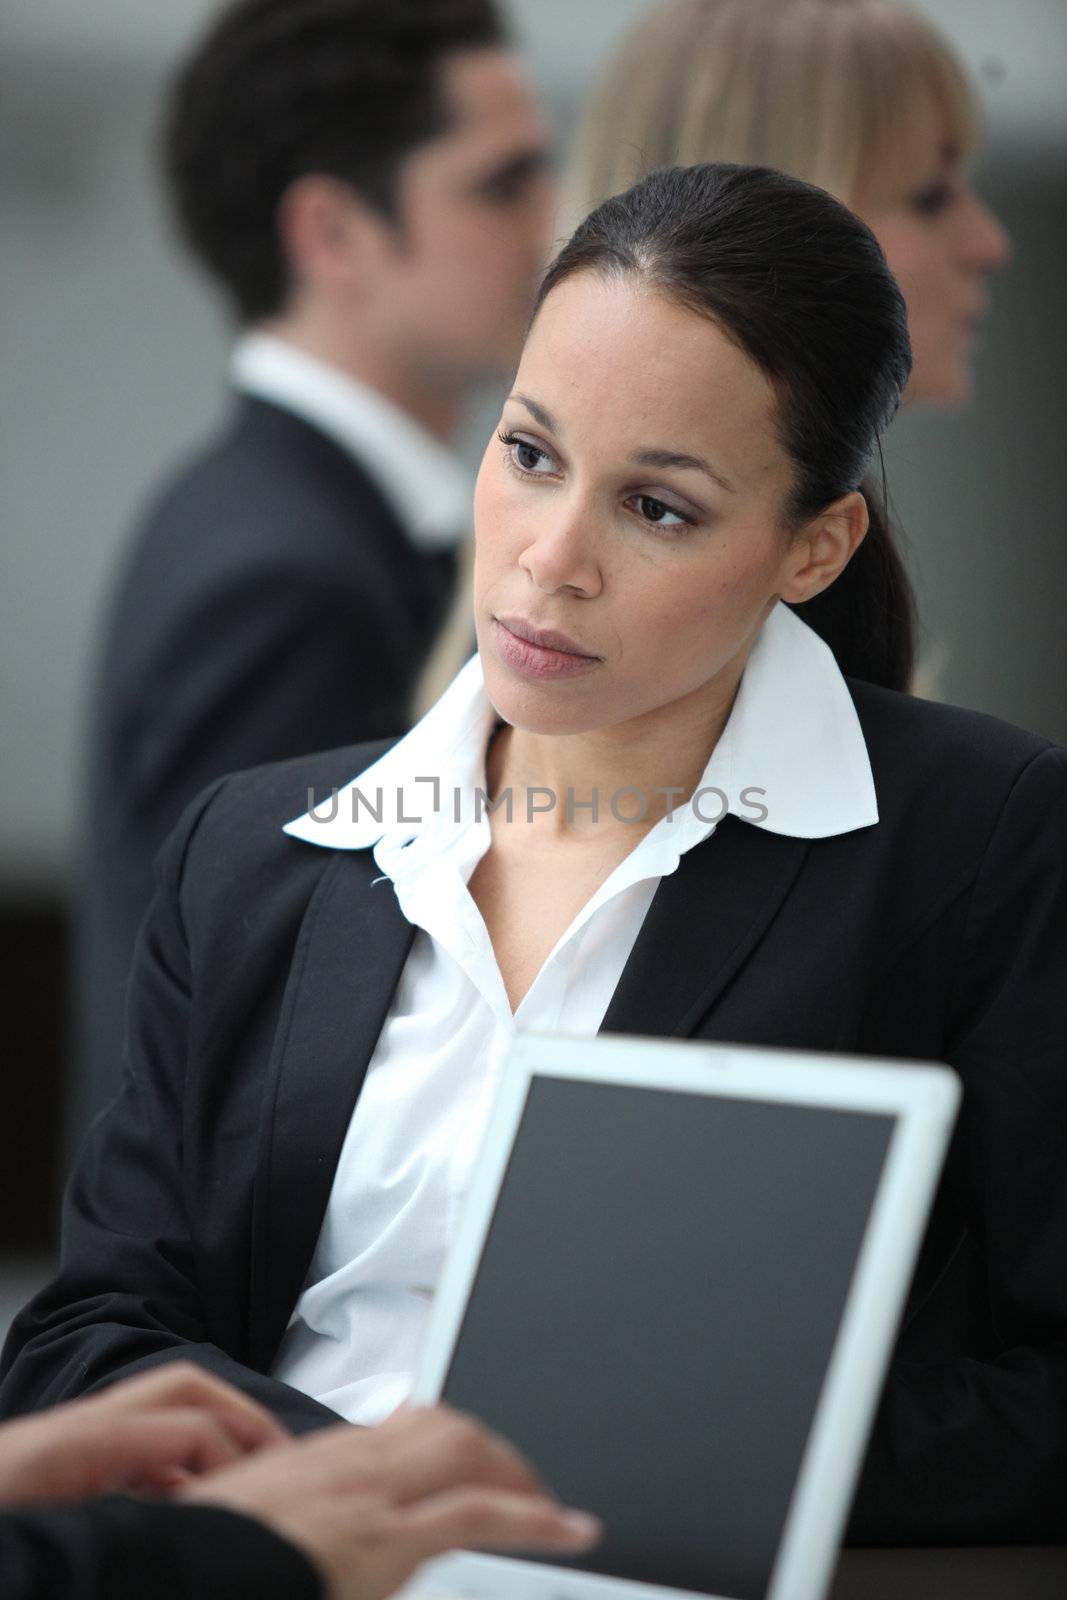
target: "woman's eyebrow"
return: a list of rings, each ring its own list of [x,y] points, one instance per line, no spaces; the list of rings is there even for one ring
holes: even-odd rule
[[[696,470],[706,475],[727,492],[734,493],[734,487],[719,471],[703,458],[689,454],[654,448],[647,448],[634,453],[630,458],[635,464],[666,469],[674,468]]]
[[[727,478],[702,457],[663,449],[650,447],[633,453],[630,458],[633,464],[667,469],[671,468],[697,470],[709,477],[726,492],[735,493],[734,487]],[[557,421],[547,409],[530,397],[519,392],[513,392],[507,399],[521,404],[541,427],[558,436],[561,432]]]
[[[513,392],[507,398],[521,404],[543,428],[550,432],[558,434],[560,432],[558,424],[550,412],[533,399],[519,392]]]

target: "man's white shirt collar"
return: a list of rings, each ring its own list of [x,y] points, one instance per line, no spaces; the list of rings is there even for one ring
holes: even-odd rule
[[[424,550],[438,550],[456,544],[469,530],[473,480],[458,456],[392,402],[352,376],[273,335],[252,332],[241,337],[231,353],[230,380],[240,392],[276,404],[313,425],[357,459],[389,503],[413,543]]]
[[[646,849],[664,845],[663,871],[672,871],[680,854],[708,834],[726,810],[772,833],[812,839],[828,837],[876,824],[878,815],[874,782],[867,749],[851,695],[828,645],[781,602],[768,617],[751,652],[728,722],[705,768],[696,798],[656,824],[642,842]],[[395,745],[335,794],[309,796],[310,810],[284,826],[289,835],[326,848],[363,849],[379,844],[401,848],[418,839],[447,848],[448,829],[458,837],[476,817],[476,790],[485,791],[485,754],[490,732],[499,719],[486,693],[480,656],[472,656],[430,711]],[[620,797],[620,809],[631,810],[634,802]],[[576,794],[576,806],[589,797]]]

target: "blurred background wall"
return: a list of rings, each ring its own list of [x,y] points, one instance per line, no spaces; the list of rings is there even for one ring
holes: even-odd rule
[[[102,597],[146,489],[221,415],[228,331],[209,293],[169,240],[154,179],[152,139],[161,84],[177,53],[214,7],[214,0],[0,0],[0,351],[0,491],[3,579],[0,589],[0,926],[5,971],[19,1004],[4,1049],[3,1166],[22,1172],[19,1203],[0,1210],[0,1251],[51,1247],[55,1107],[61,1092],[64,939],[75,830],[86,823],[79,791],[83,695]],[[957,418],[911,414],[896,423],[885,455],[891,495],[909,536],[928,646],[941,658],[940,696],[1001,715],[1067,743],[1067,647],[1061,610],[1067,597],[1067,331],[1064,314],[1067,145],[1067,0],[924,0],[920,7],[949,34],[981,86],[990,131],[978,185],[1014,238],[1014,261],[992,284],[994,307],[978,358],[977,399]],[[508,0],[516,31],[559,124],[562,149],[580,96],[601,57],[644,0]],[[476,460],[489,420],[484,412],[470,419],[469,450]]]

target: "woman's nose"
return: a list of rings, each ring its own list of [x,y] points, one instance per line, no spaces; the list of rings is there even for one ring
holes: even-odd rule
[[[1011,255],[1011,242],[1007,231],[984,202],[973,191],[969,194],[964,243],[967,262],[975,269],[983,273],[993,272],[1003,266]]]
[[[587,514],[577,507],[566,513],[560,507],[560,513],[542,523],[519,559],[537,587],[546,592],[567,588],[588,596],[599,593],[602,583],[599,562]]]

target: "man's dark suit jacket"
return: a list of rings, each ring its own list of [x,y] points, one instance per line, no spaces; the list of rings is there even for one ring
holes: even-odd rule
[[[869,828],[814,841],[777,835],[729,816],[660,883],[601,1027],[608,1031],[943,1060],[963,1079],[964,1103],[914,1282],[849,1532],[855,1543],[1067,1543],[1067,751],[990,718],[851,682],[876,781],[881,821]],[[45,1405],[180,1354],[241,1385],[297,1429],[334,1420],[325,1407],[268,1376],[312,1257],[347,1126],[414,935],[370,850],[329,850],[283,835],[282,824],[363,770],[384,748],[375,743],[220,780],[190,807],[159,860],[159,890],[135,953],[127,1069],[121,1095],[92,1130],[67,1193],[61,1274],[17,1319],[4,1354],[0,1406],[15,1412]]]
[[[304,1555],[261,1523],[224,1509],[113,1496],[82,1503],[0,1512],[0,1590],[5,1600],[249,1600],[321,1600],[325,1586]]]
[[[416,549],[379,492],[350,455],[312,426],[280,407],[244,397],[223,436],[182,471],[155,503],[135,541],[105,628],[103,660],[91,707],[88,780],[79,810],[85,864],[77,942],[77,1105],[74,1120],[79,1127],[114,1093],[120,1079],[124,1001],[134,940],[151,896],[153,858],[188,802],[222,773],[333,746],[400,735],[409,724],[409,700],[452,593],[455,552],[428,555]]]

